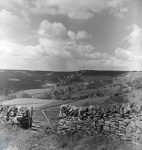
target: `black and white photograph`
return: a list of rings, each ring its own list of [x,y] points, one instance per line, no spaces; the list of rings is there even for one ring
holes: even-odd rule
[[[142,150],[142,0],[0,0],[0,150]]]

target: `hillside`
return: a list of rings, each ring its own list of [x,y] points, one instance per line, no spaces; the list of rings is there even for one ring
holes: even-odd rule
[[[23,70],[19,71],[15,70],[0,70],[0,94],[4,94],[7,95],[7,94],[23,90],[34,89],[42,88],[42,85],[45,85],[45,83],[54,83],[54,84],[61,81],[58,79],[64,80],[69,76],[73,74],[76,77],[73,79],[68,80],[65,85],[71,84],[76,82],[76,83],[84,81],[88,81],[89,77],[91,82],[95,77],[107,76],[111,76],[111,77],[120,75],[125,73],[129,73],[126,71],[96,71],[88,70],[83,73],[82,71],[74,72],[61,72],[43,71],[29,71]]]
[[[0,105],[26,105],[29,109],[33,107],[37,109],[44,109],[47,116],[53,118],[58,116],[59,111],[59,107],[63,104],[69,104],[76,107],[94,105],[99,105],[103,108],[110,108],[114,105],[118,104],[131,103],[142,104],[142,72],[116,72],[90,71],[90,74],[88,73],[81,75],[77,81],[74,80],[66,85],[55,87],[44,87],[41,85],[46,85],[47,83],[54,84],[53,80],[54,81],[60,77],[65,79],[65,75],[69,75],[69,73],[61,73],[29,71],[5,71],[0,73],[2,82],[1,91],[1,100]],[[1,124],[0,129],[0,134],[4,136],[8,141],[8,145],[7,150],[25,150],[29,149],[34,150],[44,149],[57,150],[57,149],[64,150],[90,150],[94,149],[99,150],[141,150],[141,144],[139,145],[135,144],[131,145],[127,145],[121,141],[108,141],[98,135],[83,137],[79,135],[69,136],[59,135],[55,133],[51,133],[51,130],[47,124],[47,127],[42,129],[37,132],[29,129],[25,130],[17,126],[5,125]],[[41,121],[45,121],[45,119],[41,113],[38,111],[36,112],[37,118]],[[58,120],[51,119],[51,123],[57,127]],[[47,77],[51,76],[49,82],[46,81]],[[56,110],[55,114],[52,113]],[[39,82],[40,79],[43,82]],[[6,86],[7,88],[2,87]]]

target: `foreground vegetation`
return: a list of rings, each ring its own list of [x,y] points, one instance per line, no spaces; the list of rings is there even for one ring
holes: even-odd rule
[[[0,134],[3,135],[8,138],[8,148],[10,149],[14,148],[14,150],[141,150],[142,148],[142,146],[140,145],[127,145],[121,141],[110,141],[101,137],[98,135],[84,137],[81,135],[61,135],[53,134],[51,131],[47,130],[44,132],[31,132],[30,130],[26,130],[22,129],[17,126],[5,125],[6,126],[1,125],[0,128]]]

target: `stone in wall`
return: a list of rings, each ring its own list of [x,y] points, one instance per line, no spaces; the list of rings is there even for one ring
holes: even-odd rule
[[[69,105],[61,105],[60,110],[60,115],[61,119],[59,123],[58,132],[58,133],[63,134],[69,134],[80,133],[84,135],[91,135],[96,134],[96,132],[102,133],[102,135],[107,135],[113,138],[114,139],[118,139],[125,141],[138,141],[142,133],[142,111],[139,109],[135,109],[138,108],[136,104],[132,104],[128,103],[120,106],[114,106],[111,110],[107,110],[107,111],[100,107],[99,105],[95,106],[92,105],[88,107],[77,107]]]

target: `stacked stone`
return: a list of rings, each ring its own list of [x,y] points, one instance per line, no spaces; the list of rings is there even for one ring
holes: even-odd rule
[[[28,123],[29,111],[28,112],[27,107],[20,107],[22,108],[18,108],[20,109],[18,110],[16,115],[13,121],[15,122],[13,123],[19,124]]]
[[[29,124],[29,109],[28,111],[27,107],[23,106],[9,106],[11,107],[7,107],[7,109],[3,108],[1,112],[1,114],[3,114],[1,121],[1,122],[5,121],[9,123],[15,124],[26,125],[24,124]]]
[[[139,105],[127,103],[127,104],[120,105],[116,105],[111,109],[104,109],[98,105],[96,106],[82,107],[78,108],[74,106],[68,105],[62,105],[61,104],[59,117],[61,117],[61,119],[59,123],[58,132],[61,134],[68,134],[81,133],[81,135],[91,135],[97,132],[101,133],[101,135],[106,136],[110,139],[120,139],[124,141],[138,141],[140,138],[142,134],[142,109],[141,105]]]

